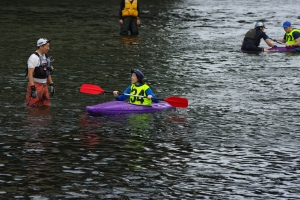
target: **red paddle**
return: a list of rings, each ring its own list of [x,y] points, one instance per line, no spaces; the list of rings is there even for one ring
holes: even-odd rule
[[[174,96],[172,96],[167,98],[161,99],[156,99],[158,100],[165,101],[171,105],[171,106],[181,108],[187,108],[188,106],[188,100],[189,99],[180,97]],[[107,91],[103,90],[100,86],[93,84],[83,84],[80,88],[80,92],[88,94],[95,94],[110,93],[114,93],[111,91]],[[138,95],[126,94],[119,94],[121,95],[136,96]],[[144,96],[139,96],[137,97],[141,97],[145,98]]]
[[[102,89],[102,88],[97,85],[91,84],[83,84],[80,88],[80,92],[88,94],[101,94],[106,92]],[[110,91],[109,93],[111,93]]]

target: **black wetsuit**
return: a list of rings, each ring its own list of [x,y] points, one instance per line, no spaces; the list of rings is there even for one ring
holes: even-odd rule
[[[245,36],[243,44],[241,48],[242,50],[247,51],[256,51],[254,52],[264,51],[264,48],[259,47],[260,43],[260,41],[263,37],[264,40],[268,39],[268,37],[265,32],[264,32],[258,28],[254,29],[252,29],[247,32]]]

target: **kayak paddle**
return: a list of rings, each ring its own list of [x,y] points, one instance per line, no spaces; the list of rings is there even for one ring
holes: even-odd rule
[[[106,92],[102,89],[102,88],[97,85],[93,84],[82,84],[82,86],[80,88],[80,92],[88,94],[101,94]],[[109,93],[111,93],[110,91]]]
[[[267,35],[267,39],[269,39],[279,44],[286,44],[284,43],[283,43],[279,41],[276,39],[273,40],[273,39],[268,36]]]
[[[171,105],[171,106],[181,108],[187,108],[188,106],[188,100],[189,99],[176,96],[173,96],[162,99],[156,99],[158,100],[165,101]],[[111,91],[107,91],[103,90],[100,86],[93,84],[82,84],[82,86],[80,88],[80,92],[88,94],[92,94],[97,95],[95,94],[110,93],[114,93]],[[120,95],[134,96],[138,97],[145,98],[147,97],[137,95],[129,94],[121,94]]]

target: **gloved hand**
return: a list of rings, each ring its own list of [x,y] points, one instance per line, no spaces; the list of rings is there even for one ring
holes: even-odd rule
[[[50,86],[50,91],[52,97],[55,93],[55,89],[53,85],[53,83],[51,83]]]
[[[36,98],[37,96],[37,94],[35,86],[31,86],[31,96],[32,98]]]
[[[53,74],[54,71],[54,67],[52,65],[50,68],[50,74]]]
[[[277,45],[272,46],[275,47],[277,47]]]

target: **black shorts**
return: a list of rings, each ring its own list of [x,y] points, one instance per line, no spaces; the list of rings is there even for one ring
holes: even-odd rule
[[[264,48],[258,47],[253,44],[249,43],[244,43],[241,48],[241,50],[246,51],[250,51],[259,52],[264,51]]]

